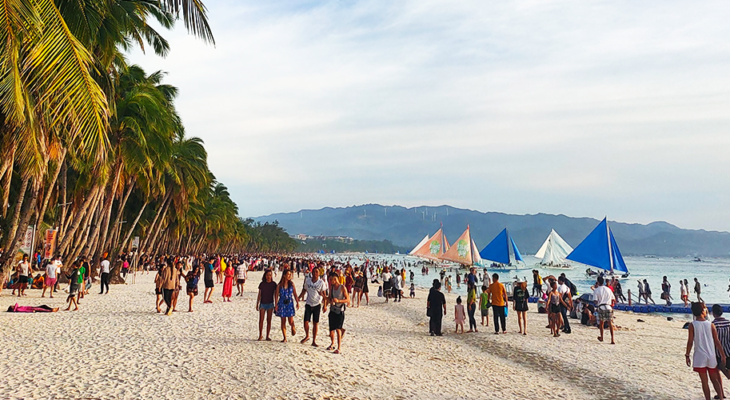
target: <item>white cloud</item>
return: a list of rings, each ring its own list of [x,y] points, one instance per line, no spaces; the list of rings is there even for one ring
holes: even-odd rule
[[[168,81],[182,89],[178,105],[189,134],[205,139],[214,173],[230,188],[244,215],[373,202],[410,205],[449,203],[474,209],[524,213],[549,212],[598,217],[607,214],[618,220],[645,222],[664,219],[684,227],[729,230],[730,174],[729,144],[730,60],[730,28],[724,19],[730,5],[719,1],[690,4],[676,1],[632,2],[525,1],[511,2],[381,1],[269,2],[207,1],[218,46],[207,46],[180,30],[169,34],[173,51],[166,60],[135,54],[131,58],[146,68],[170,71]]]

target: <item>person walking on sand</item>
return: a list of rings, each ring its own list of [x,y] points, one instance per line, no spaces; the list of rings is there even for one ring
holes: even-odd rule
[[[100,264],[101,268],[100,287],[100,294],[104,294],[104,288],[106,288],[107,295],[109,291],[110,273],[110,262],[108,259],[108,255],[105,253]]]
[[[234,278],[235,274],[234,268],[232,266],[228,265],[223,272],[224,276],[224,281],[222,293],[223,301],[226,302],[231,302],[233,283]]]
[[[281,319],[281,328],[283,336],[282,343],[287,342],[286,329],[287,320],[288,320],[291,330],[292,337],[296,335],[296,329],[294,325],[294,317],[296,312],[294,307],[294,303],[296,300],[296,309],[299,309],[299,301],[294,284],[291,280],[291,270],[284,270],[282,273],[281,279],[275,292],[275,306],[274,311]]]
[[[248,267],[248,263],[243,260],[241,260],[239,264],[236,268],[237,278],[237,296],[243,296],[244,289],[244,285],[247,278]]]
[[[46,290],[50,288],[50,298],[54,298],[53,293],[54,287],[56,284],[57,279],[56,270],[56,266],[52,260],[48,260],[48,262],[46,265],[46,276],[44,282],[43,292],[41,297],[45,297]]]
[[[302,300],[306,294],[304,318],[304,327],[305,337],[299,342],[303,344],[309,340],[309,326],[311,321],[313,323],[312,332],[312,347],[318,347],[316,340],[318,332],[318,328],[322,306],[322,302],[326,297],[326,286],[324,282],[319,276],[319,269],[312,269],[311,277],[305,277],[303,286],[299,300]]]
[[[562,332],[566,334],[571,334],[571,330],[568,315],[573,306],[572,297],[572,293],[569,286],[566,283],[566,278],[562,274],[558,279],[558,291],[560,294],[560,311],[562,319]]]
[[[695,318],[689,326],[687,343],[685,356],[687,367],[693,367],[693,370],[699,374],[705,399],[710,400],[711,396],[708,380],[708,376],[717,394],[715,398],[724,399],[724,395],[721,378],[717,367],[718,363],[716,353],[720,354],[720,362],[726,364],[726,354],[722,345],[719,340],[718,334],[715,326],[706,319],[707,313],[707,309],[704,303],[700,302],[696,302],[692,304],[692,312]],[[694,354],[690,354],[694,346]]]
[[[469,318],[469,324],[470,328],[468,332],[478,332],[475,316],[477,302],[476,287],[470,284],[469,285],[467,297],[467,307]],[[462,332],[463,330],[463,324],[462,326]]]
[[[549,316],[549,327],[554,338],[555,337],[559,337],[560,333],[559,332],[562,326],[561,303],[561,296],[558,290],[558,286],[557,281],[551,280],[550,285],[550,291],[548,294],[548,300],[547,300]]]
[[[613,308],[616,302],[615,297],[612,291],[604,285],[604,278],[599,275],[594,292],[594,299],[598,315],[598,322],[600,334],[598,340],[602,342],[604,341],[604,324],[608,321],[611,338],[611,344],[615,344],[614,333],[613,312]]]
[[[72,311],[77,311],[79,309],[78,304],[76,297],[79,289],[78,277],[80,276],[79,271],[79,264],[76,260],[72,265],[71,275],[65,275],[69,281],[69,294],[67,298],[68,307],[64,310],[66,311],[70,310],[71,305],[74,305],[74,310]]]
[[[499,275],[495,273],[492,276],[492,283],[489,288],[489,301],[492,305],[495,330],[495,334],[499,334],[500,324],[504,335],[506,332],[506,316],[507,296],[506,290],[504,286],[499,280]]]
[[[212,256],[205,265],[204,274],[204,283],[205,287],[204,296],[204,303],[212,303],[211,297],[214,290],[215,285],[213,279],[215,269],[215,265],[216,259]]]
[[[163,277],[164,269],[168,267],[164,264],[160,264],[157,268],[157,272],[154,279],[155,286],[156,302],[156,310],[159,314],[161,311],[160,307],[163,301],[164,301],[162,297],[163,293],[162,287],[163,283]]]
[[[456,327],[455,329],[455,333],[459,333],[459,328],[461,328],[461,333],[464,333],[464,328],[465,316],[464,307],[462,304],[462,299],[459,295],[456,300],[455,310],[454,314],[455,318],[454,319]]]
[[[16,268],[18,276],[18,279],[16,285],[18,292],[18,297],[26,296],[25,291],[28,285],[28,277],[31,272],[31,268],[28,255],[24,254],[21,261],[18,264]]]
[[[723,317],[723,308],[718,304],[714,304],[712,308],[713,319],[712,324],[714,325],[717,332],[720,343],[726,355],[730,353],[730,321]],[[718,361],[718,367],[729,380],[730,378],[730,372],[728,369],[728,360],[724,363],[721,362],[718,350],[717,354]]]
[[[700,283],[696,277],[694,279],[695,284],[694,287],[694,293],[696,294],[698,303],[699,302],[704,303],[703,299],[701,297],[701,287]]]
[[[193,303],[194,297],[198,295],[198,286],[200,275],[200,270],[198,266],[193,266],[191,270],[187,274],[185,278],[186,284],[186,291],[189,297],[189,312],[193,312]]]
[[[488,327],[489,325],[489,308],[492,306],[489,302],[489,298],[488,287],[486,283],[481,286],[482,292],[480,295],[480,303],[481,325]],[[486,319],[486,325],[484,324]]]
[[[263,337],[262,333],[263,329],[264,319],[266,317],[267,328],[266,331],[266,341],[271,341],[270,336],[272,316],[275,305],[275,293],[278,285],[273,280],[271,270],[265,270],[258,288],[258,294],[256,304],[256,309],[259,313],[259,335],[258,340],[261,341]]]
[[[427,315],[430,319],[429,324],[431,336],[442,336],[442,319],[445,314],[446,316],[446,303],[444,294],[440,290],[441,284],[439,279],[434,279],[432,287],[429,292],[427,300]]]
[[[528,310],[529,291],[527,289],[527,281],[520,281],[515,287],[513,291],[513,308],[516,312],[519,326],[519,332],[527,336],[526,325],[526,313]]]
[[[349,296],[343,285],[342,286],[334,273],[330,277],[330,291],[327,303],[331,307],[328,315],[331,344],[326,350],[334,350],[333,354],[340,354],[342,341],[346,331],[344,328],[345,313],[346,305],[349,304]],[[337,348],[334,347],[335,335],[337,339]]]
[[[175,266],[167,264],[161,276],[162,284],[163,298],[167,308],[165,315],[170,316],[174,310],[173,301],[173,293],[179,284],[179,279],[178,270]]]

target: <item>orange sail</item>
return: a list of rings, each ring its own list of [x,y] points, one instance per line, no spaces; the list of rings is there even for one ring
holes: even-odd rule
[[[473,265],[474,261],[472,240],[470,234],[470,230],[467,225],[467,228],[451,247],[444,254],[441,258],[441,260],[454,262],[465,265]]]
[[[429,240],[428,242],[416,250],[412,255],[436,261],[439,261],[443,255],[449,248],[448,241],[440,228]]]

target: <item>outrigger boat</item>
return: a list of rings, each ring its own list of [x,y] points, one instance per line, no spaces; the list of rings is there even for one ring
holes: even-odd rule
[[[505,272],[525,269],[529,269],[526,265],[514,241],[508,232],[507,227],[495,237],[479,254],[482,259],[494,262],[489,267],[484,266],[489,270],[497,272]],[[519,266],[518,262],[522,262],[523,266]]]
[[[536,265],[539,267],[551,269],[572,269],[572,266],[566,262],[566,256],[574,250],[555,230],[551,230],[551,232],[541,247],[535,255],[536,258],[540,258],[542,260]]]
[[[569,260],[584,264],[595,269],[588,268],[585,273],[589,278],[601,275],[608,278],[627,279],[630,274],[622,256],[606,218],[599,223],[599,225],[565,258]]]

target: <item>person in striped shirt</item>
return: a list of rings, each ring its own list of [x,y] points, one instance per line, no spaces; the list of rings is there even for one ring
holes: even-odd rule
[[[722,307],[718,304],[712,305],[712,312],[714,319],[711,323],[714,325],[718,335],[718,338],[726,354],[730,354],[730,321],[723,317],[722,318],[723,312]],[[718,367],[725,375],[730,380],[730,372],[728,369],[728,364],[730,364],[730,360],[727,360],[725,365],[718,361]],[[719,352],[717,353],[718,360],[720,360]]]

